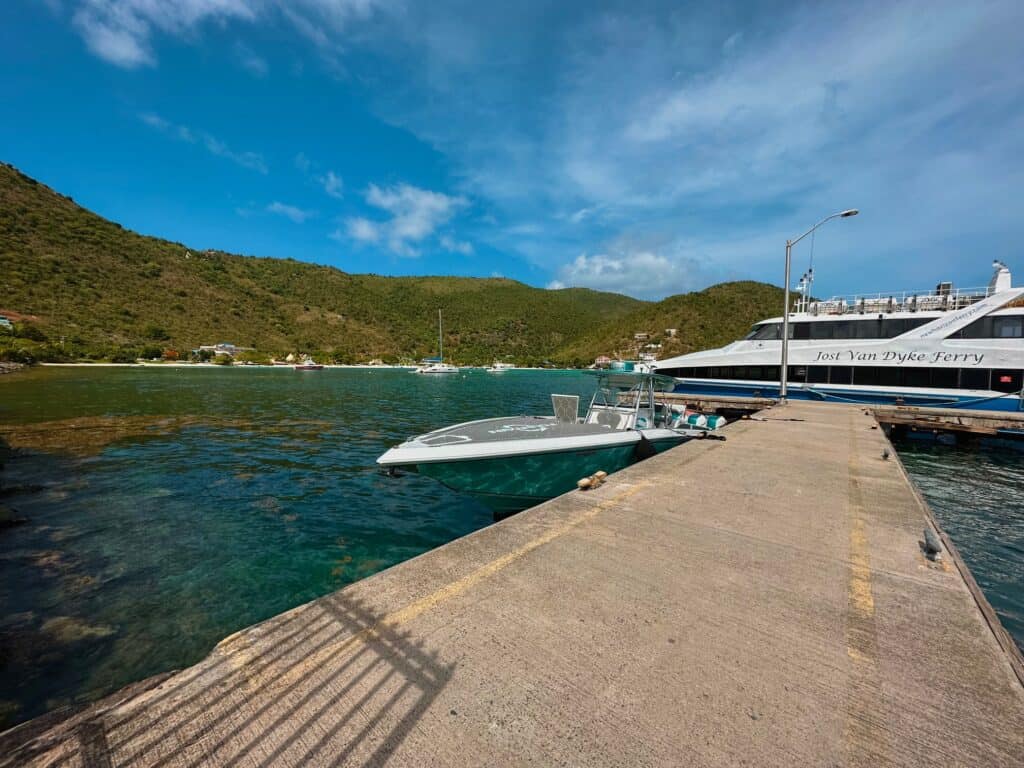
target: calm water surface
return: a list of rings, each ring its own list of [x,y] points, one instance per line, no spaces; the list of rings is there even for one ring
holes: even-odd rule
[[[20,451],[7,460],[0,503],[16,509],[29,522],[0,531],[0,712],[7,725],[59,705],[99,696],[145,676],[195,663],[226,635],[491,523],[490,510],[429,480],[413,476],[387,478],[374,469],[374,458],[403,438],[454,422],[503,414],[549,411],[551,391],[589,395],[595,382],[584,374],[550,372],[466,373],[428,378],[403,371],[330,370],[301,373],[288,369],[48,368],[0,378],[0,435]]]
[[[940,524],[949,534],[1003,624],[1020,648],[1024,650],[1024,451],[1009,447],[972,450],[907,439],[896,444],[901,459],[928,502]]]
[[[226,635],[491,523],[489,510],[415,474],[392,480],[375,471],[374,458],[405,437],[458,421],[504,414],[550,411],[550,392],[591,395],[594,380],[584,374],[516,371],[498,375],[475,372],[429,378],[400,371],[330,370],[300,374],[289,369],[53,368],[0,377],[0,437],[19,450],[6,462],[0,504],[15,508],[29,522],[0,531],[0,728],[64,704],[91,699],[146,676],[195,663]],[[995,451],[967,451],[910,443],[898,446],[902,458],[1017,642],[1024,646],[1024,455]]]

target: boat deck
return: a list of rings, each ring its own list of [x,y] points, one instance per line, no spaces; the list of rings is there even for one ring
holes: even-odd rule
[[[434,447],[441,446],[502,442],[536,438],[545,439],[610,434],[611,427],[595,424],[568,423],[556,421],[554,417],[538,416],[510,416],[470,422],[440,429],[414,439],[415,443]]]
[[[1018,655],[954,551],[935,564],[924,557],[919,542],[933,520],[895,457],[882,458],[889,444],[873,418],[857,407],[792,403],[728,426],[725,441],[693,441],[622,471],[596,490],[570,493],[229,637],[196,666],[125,690],[74,714],[40,719],[0,737],[0,763],[39,765],[224,766],[317,765],[621,765],[1013,766],[1024,760],[1024,676]]]

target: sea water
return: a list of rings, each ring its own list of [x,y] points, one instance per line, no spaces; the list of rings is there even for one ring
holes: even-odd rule
[[[331,369],[301,373],[291,368],[43,368],[0,378],[0,438],[17,450],[5,460],[0,501],[27,522],[0,530],[0,728],[61,705],[92,699],[146,676],[195,663],[229,634],[492,523],[492,512],[477,503],[417,474],[392,479],[377,471],[375,458],[407,437],[459,421],[508,414],[551,412],[551,392],[590,396],[595,379],[582,373],[521,371],[420,376],[404,370]]]

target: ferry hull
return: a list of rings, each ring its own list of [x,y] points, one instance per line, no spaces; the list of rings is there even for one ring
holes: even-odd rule
[[[789,384],[786,395],[789,399],[870,405],[886,405],[991,411],[1018,412],[1023,410],[1021,397],[1015,394],[966,392],[952,390],[940,393],[927,392],[906,388],[898,390],[834,387],[825,384],[808,387],[798,384]],[[698,395],[747,398],[776,398],[780,395],[778,382],[762,382],[695,379],[679,379],[675,392]]]

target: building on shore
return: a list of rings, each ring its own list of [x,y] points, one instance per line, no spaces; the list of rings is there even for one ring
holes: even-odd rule
[[[205,352],[211,353],[213,356],[224,355],[234,357],[241,352],[254,351],[256,348],[238,346],[234,344],[225,342],[221,342],[213,345],[202,345],[196,349],[192,350],[192,354],[198,356]]]

